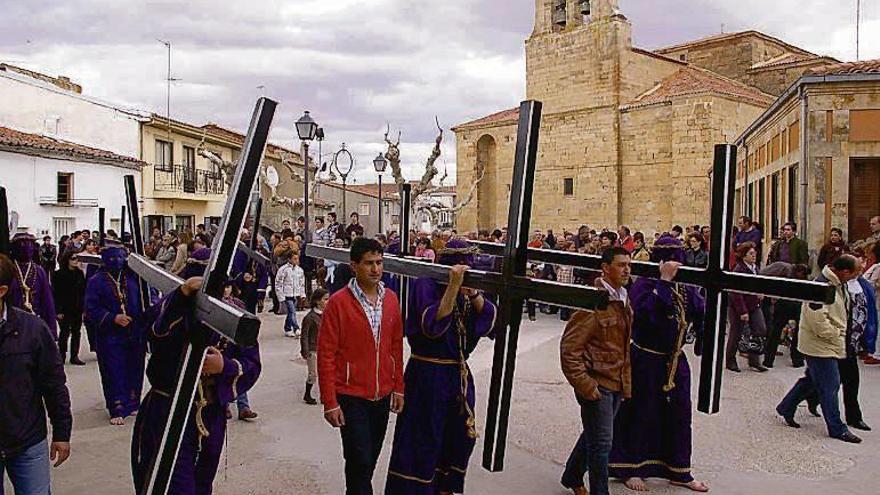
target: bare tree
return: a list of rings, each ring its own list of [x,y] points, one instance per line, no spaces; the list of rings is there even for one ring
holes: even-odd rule
[[[437,223],[438,214],[445,212],[456,213],[460,211],[475,199],[477,189],[485,174],[485,170],[481,167],[479,175],[473,183],[467,196],[456,205],[452,207],[447,206],[431,196],[441,188],[448,177],[448,168],[444,167],[444,173],[438,184],[433,183],[440,171],[436,168],[436,161],[441,155],[441,146],[444,132],[436,115],[435,121],[438,131],[434,146],[425,163],[424,171],[418,183],[414,184],[412,190],[412,203],[417,213],[426,213],[431,219],[433,223]],[[405,184],[400,161],[400,150],[401,132],[399,131],[396,141],[392,141],[389,137],[391,124],[387,124],[384,140],[388,147],[385,156],[389,163],[395,182],[399,185]]]

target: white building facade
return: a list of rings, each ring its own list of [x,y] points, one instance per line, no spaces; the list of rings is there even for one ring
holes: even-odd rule
[[[0,186],[6,188],[11,226],[10,233],[29,232],[39,237],[50,235],[55,243],[60,236],[82,229],[98,230],[98,207],[105,208],[105,227],[119,232],[122,207],[125,203],[123,181],[125,175],[135,175],[135,184],[140,185],[142,162],[136,159],[88,147],[0,127]]]

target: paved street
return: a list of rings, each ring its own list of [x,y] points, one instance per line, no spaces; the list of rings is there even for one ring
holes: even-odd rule
[[[737,376],[726,375],[722,414],[713,417],[695,416],[695,475],[709,482],[715,494],[748,495],[866,494],[875,489],[880,433],[865,433],[862,445],[851,445],[826,438],[822,420],[799,412],[800,430],[787,429],[772,408],[802,371],[788,367],[787,356],[779,359],[777,368],[763,375],[746,371]],[[255,423],[230,422],[226,457],[222,460],[215,487],[219,495],[264,494],[340,494],[343,488],[341,449],[338,433],[323,422],[320,406],[305,406],[300,400],[306,369],[298,354],[299,341],[281,336],[282,316],[266,315],[261,339],[264,373],[249,398],[260,417]],[[471,494],[566,494],[558,483],[564,461],[579,432],[578,412],[575,400],[558,367],[558,338],[563,326],[552,317],[540,315],[538,323],[525,323],[520,341],[506,471],[494,475],[481,469],[479,447],[472,460],[467,486]],[[103,409],[96,363],[90,354],[86,368],[67,367],[75,415],[73,451],[70,461],[54,472],[53,491],[56,495],[91,494],[126,494],[132,492],[128,464],[132,419],[123,427],[110,427]],[[862,406],[868,423],[880,427],[880,367],[862,369]],[[478,422],[482,427],[491,358],[491,345],[483,343],[471,360],[478,380]],[[392,434],[391,428],[375,482],[378,493],[383,485]],[[687,493],[656,481],[649,484],[653,493]],[[612,492],[618,495],[629,492],[619,483],[613,483]]]

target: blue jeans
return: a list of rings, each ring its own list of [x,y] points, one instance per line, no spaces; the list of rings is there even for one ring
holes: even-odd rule
[[[237,409],[240,412],[244,410],[250,409],[249,401],[248,397],[247,392],[245,392],[241,394],[236,398]]]
[[[4,471],[8,474],[15,491],[15,495],[50,495],[49,454],[47,440],[44,440],[26,449],[16,456],[8,459],[0,459],[0,495],[3,495]]]
[[[284,328],[285,332],[299,330],[299,326],[296,320],[296,298],[290,297],[285,298],[285,304],[287,311],[285,323]]]
[[[805,376],[799,379],[777,407],[777,412],[784,417],[793,417],[799,404],[805,400],[812,393],[818,392],[818,394],[829,436],[838,438],[849,430],[841,420],[838,394],[841,383],[838,360],[834,358],[822,358],[805,356],[807,365]]]
[[[617,392],[611,392],[600,387],[601,399],[594,401],[588,401],[578,398],[581,408],[581,417],[584,430],[577,441],[568,459],[561,481],[562,485],[571,489],[584,486],[584,475],[589,471],[589,494],[594,495],[608,495],[608,464],[613,441],[614,420],[621,402],[621,394]]]

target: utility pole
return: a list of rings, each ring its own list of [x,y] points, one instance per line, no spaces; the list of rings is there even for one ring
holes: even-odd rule
[[[171,45],[170,41],[166,41],[159,39],[156,40],[165,45],[167,49],[167,60],[166,91],[166,114],[168,137],[169,142],[171,142],[171,125],[172,127],[170,116],[170,102],[171,82],[179,80],[172,77],[171,72]]]

